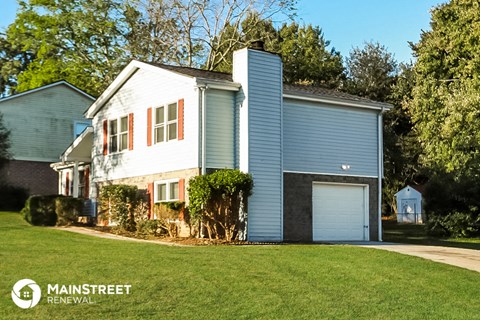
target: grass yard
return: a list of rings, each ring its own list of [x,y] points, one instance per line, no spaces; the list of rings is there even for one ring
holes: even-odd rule
[[[428,236],[423,225],[405,224],[399,224],[394,220],[383,220],[382,227],[383,225],[383,240],[389,242],[395,242],[416,244],[429,245],[455,247],[480,250],[480,238],[446,238],[444,239]]]
[[[385,251],[348,246],[308,245],[222,246],[198,247],[171,247],[96,238],[48,228],[28,226],[17,213],[0,213],[0,319],[315,319],[478,319],[480,314],[479,294],[480,273]],[[132,284],[131,295],[90,295],[97,304],[47,304],[46,284]],[[13,304],[10,296],[13,284],[23,278],[33,279],[41,286],[43,297],[35,308],[23,310]]]

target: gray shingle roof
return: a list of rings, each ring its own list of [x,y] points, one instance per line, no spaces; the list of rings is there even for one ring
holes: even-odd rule
[[[284,94],[318,97],[323,97],[338,100],[345,100],[360,103],[374,104],[380,106],[391,107],[390,104],[375,101],[362,97],[353,95],[336,90],[316,86],[284,84],[283,90]],[[148,63],[152,65],[187,76],[222,81],[233,82],[232,74],[220,72],[203,70],[187,67],[174,66],[155,63]]]
[[[225,80],[223,81],[233,82],[232,75],[233,74],[214,71],[210,71],[193,68],[187,67],[175,66],[156,63],[147,63],[170,71],[182,74],[187,76],[201,78],[216,80]]]
[[[284,84],[283,90],[284,94],[295,94],[317,96],[321,96],[336,99],[346,100],[354,102],[380,105],[384,105],[386,107],[391,107],[390,104],[378,102],[370,99],[350,94],[336,90],[316,86],[304,85],[300,85]]]

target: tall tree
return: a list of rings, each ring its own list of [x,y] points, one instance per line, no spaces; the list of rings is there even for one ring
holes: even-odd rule
[[[132,21],[132,31],[139,30],[142,37],[138,38],[133,31],[130,36],[136,38],[139,43],[143,43],[145,48],[157,47],[166,49],[169,54],[157,57],[157,62],[167,62],[185,66],[200,67],[209,70],[221,69],[220,65],[224,64],[233,51],[242,44],[244,37],[251,37],[250,33],[255,32],[256,26],[274,16],[293,17],[295,10],[294,6],[297,0],[175,0],[129,0],[131,15],[137,17]],[[247,19],[253,24],[242,29],[241,24]],[[242,35],[231,30],[237,31],[242,30]],[[132,48],[139,48],[137,45]]]
[[[422,148],[421,162],[436,173],[452,173],[455,177],[468,176],[480,178],[480,24],[480,3],[475,0],[452,0],[437,7],[432,11],[431,30],[422,34],[419,43],[413,46],[417,59],[415,67],[415,84],[412,98],[408,104],[409,111],[414,123],[414,129],[418,135]]]
[[[223,38],[226,42],[218,43],[219,35],[230,26],[237,26],[253,12],[257,12],[261,21],[280,14],[293,15],[295,0],[111,0],[84,0],[80,1],[62,0],[22,0],[14,23],[8,27],[5,35],[0,38],[0,90],[8,87],[14,91],[23,91],[58,80],[64,79],[95,95],[103,91],[130,59],[138,59],[150,62],[157,62],[205,68],[211,70],[215,69],[223,60],[227,52],[236,46],[230,45],[224,47],[225,43],[234,44],[238,41],[237,37],[227,39]],[[224,46],[220,52],[219,46]]]
[[[301,26],[294,22],[289,25],[285,24],[279,29],[280,44],[279,53],[282,57],[284,65],[284,80],[288,83],[304,83],[316,85],[320,85],[333,88],[337,88],[340,84],[344,70],[340,53],[333,48],[329,50],[327,48],[331,43],[324,39],[323,33],[319,27],[315,27],[311,25]]]
[[[320,28],[309,25],[301,26],[295,22],[288,24],[284,23],[279,29],[275,28],[272,20],[262,20],[257,14],[253,13],[242,22],[239,29],[229,25],[220,36],[218,40],[218,50],[222,55],[214,70],[230,72],[232,68],[232,60],[233,50],[248,46],[254,41],[263,40],[266,50],[280,55],[283,62],[283,75],[285,83],[298,83],[323,86],[333,88],[338,88],[343,77],[344,69],[341,56],[334,48],[327,49],[331,42],[325,40]],[[238,38],[233,44],[227,39]]]
[[[410,64],[400,64],[399,68],[399,72],[396,76],[395,81],[390,88],[391,93],[386,100],[394,105],[392,109],[384,114],[384,125],[383,129],[384,145],[384,167],[385,175],[383,192],[383,196],[386,212],[396,212],[396,208],[395,193],[397,192],[408,184],[418,185],[424,183],[426,178],[418,160],[421,150],[416,136],[412,128],[413,126],[411,118],[407,111],[405,105],[409,98],[411,98],[413,85],[413,66]]]
[[[382,45],[378,43],[366,42],[363,48],[356,47],[350,52],[349,57],[346,61],[347,73],[346,89],[350,93],[366,97],[376,101],[386,102],[392,92],[392,87],[395,82],[398,71],[397,63],[392,54]]]
[[[23,68],[16,69],[16,84],[10,83],[16,91],[23,91],[62,79],[66,80],[93,94],[98,94],[109,83],[127,60],[123,46],[125,42],[125,26],[121,0],[107,0],[103,1],[89,0],[80,1],[58,0],[27,0],[19,2],[20,7],[17,13],[16,20],[8,28],[6,32],[6,42],[8,46],[0,48],[4,54],[13,49],[20,49],[21,53],[14,56],[14,63],[21,64]],[[31,58],[26,67],[22,64],[26,55]],[[2,69],[3,78],[12,68],[6,70]]]
[[[405,99],[411,96],[413,75],[412,66],[403,64],[399,66],[391,53],[380,43],[365,43],[363,48],[354,48],[346,61],[347,69],[347,77],[345,88],[348,92],[374,100],[393,104],[394,108],[384,114],[384,126],[383,130],[384,140],[384,170],[385,175],[383,191],[384,208],[385,212],[395,212],[396,210],[394,194],[408,183],[420,182],[420,172],[418,164],[418,149],[415,137],[412,133],[412,125],[410,117],[403,106]]]

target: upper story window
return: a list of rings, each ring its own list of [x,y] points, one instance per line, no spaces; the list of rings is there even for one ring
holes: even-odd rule
[[[128,116],[117,119],[109,120],[109,152],[112,153],[116,152],[120,152],[128,148],[128,140],[129,134],[128,136],[129,129],[128,122]]]
[[[177,103],[172,103],[167,105],[155,108],[154,131],[154,143],[159,143],[163,142],[177,139],[178,113]]]
[[[115,119],[103,120],[103,155],[107,155],[110,153],[114,153],[121,152],[127,149],[129,150],[133,150],[134,144],[134,137],[133,133],[134,129],[134,113],[129,113],[128,115]]]

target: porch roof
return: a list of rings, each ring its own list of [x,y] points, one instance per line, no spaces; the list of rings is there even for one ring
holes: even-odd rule
[[[85,129],[73,142],[65,151],[61,156],[61,160],[63,163],[76,161],[81,162],[91,162],[91,155],[93,144],[93,127],[90,126]]]

